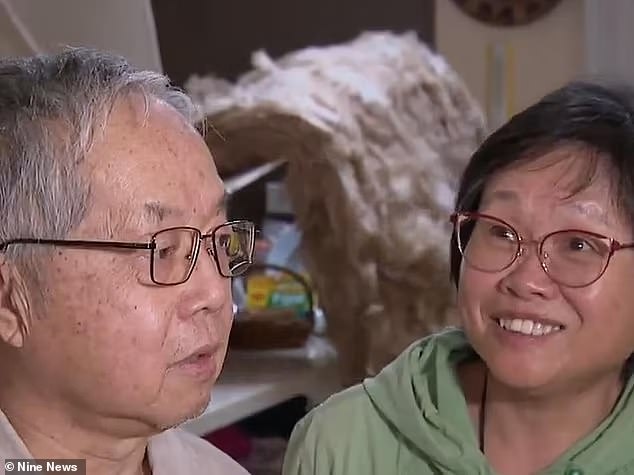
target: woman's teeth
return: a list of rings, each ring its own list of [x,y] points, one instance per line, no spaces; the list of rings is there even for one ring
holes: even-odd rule
[[[496,319],[499,326],[508,331],[519,333],[530,336],[544,336],[561,330],[563,328],[559,325],[548,325],[530,320],[520,319]]]

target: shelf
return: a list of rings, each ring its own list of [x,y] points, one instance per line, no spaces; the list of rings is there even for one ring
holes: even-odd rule
[[[277,161],[268,162],[248,170],[244,172],[230,177],[224,180],[225,188],[228,194],[230,195],[235,193],[257,181],[263,177],[277,170],[286,164],[286,160],[275,160]]]

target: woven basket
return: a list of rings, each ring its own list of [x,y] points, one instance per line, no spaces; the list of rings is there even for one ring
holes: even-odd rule
[[[229,342],[230,347],[236,349],[277,349],[302,347],[311,333],[313,328],[312,322],[297,317],[295,311],[283,309],[279,310],[275,309],[238,315],[234,323]]]
[[[314,327],[313,311],[314,307],[313,291],[307,281],[300,275],[291,270],[281,266],[262,264],[255,264],[250,271],[274,270],[289,275],[300,284],[305,290],[310,309],[306,316],[299,317],[294,309],[275,308],[248,312],[240,312],[235,318],[229,341],[230,348],[241,349],[257,350],[295,348],[304,346]]]

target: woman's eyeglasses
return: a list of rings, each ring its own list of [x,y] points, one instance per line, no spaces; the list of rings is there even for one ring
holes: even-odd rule
[[[612,238],[588,231],[573,229],[566,229],[549,233],[540,240],[535,241],[539,262],[544,271],[557,283],[570,287],[585,287],[597,281],[605,272],[614,253],[623,249],[634,248],[634,243],[622,244]],[[454,237],[463,258],[468,265],[480,271],[493,273],[502,271],[508,268],[525,253],[526,246],[532,241],[526,241],[511,225],[496,217],[474,212],[460,212],[452,215],[451,220],[454,226]]]

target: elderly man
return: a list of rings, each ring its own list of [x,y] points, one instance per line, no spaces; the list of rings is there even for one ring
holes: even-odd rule
[[[86,459],[88,474],[245,474],[242,468],[207,442],[181,430],[171,428],[200,413],[208,403],[213,386],[223,365],[232,318],[231,278],[243,272],[251,263],[254,239],[253,224],[243,221],[226,222],[224,188],[205,143],[190,123],[194,116],[188,97],[169,87],[166,78],[156,73],[133,70],[124,60],[88,50],[69,50],[55,56],[0,62],[0,458]]]

